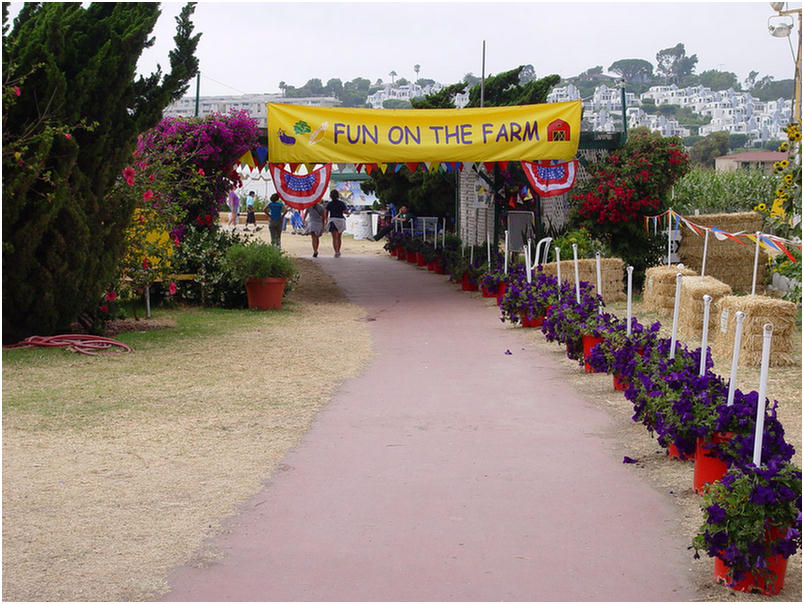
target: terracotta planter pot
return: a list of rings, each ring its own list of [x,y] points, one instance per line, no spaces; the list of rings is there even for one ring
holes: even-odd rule
[[[589,335],[583,335],[582,341],[583,341],[584,368],[587,373],[596,373],[597,371],[588,364],[587,360],[593,347],[598,344],[602,342],[602,337],[597,337]]]
[[[249,279],[246,283],[247,296],[249,308],[256,308],[260,310],[277,310],[281,308],[282,300],[286,279],[282,278],[266,278],[262,279]]]
[[[712,446],[725,442],[735,435],[732,433],[718,433],[714,434],[710,441],[699,437],[696,442],[695,463],[693,484],[695,492],[701,494],[705,484],[715,482],[719,480],[724,476],[728,469],[727,464],[717,457],[711,449]]]

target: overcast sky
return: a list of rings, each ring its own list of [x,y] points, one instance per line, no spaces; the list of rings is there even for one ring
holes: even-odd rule
[[[486,42],[485,74],[494,74],[531,63],[539,77],[555,73],[568,78],[600,64],[605,70],[616,60],[630,58],[646,59],[656,66],[656,52],[684,42],[687,55],[698,55],[697,73],[711,69],[735,72],[742,82],[752,69],[777,80],[793,78],[794,64],[789,41],[768,35],[768,18],[775,14],[767,2],[559,2],[372,2],[199,2],[193,20],[196,32],[202,33],[197,53],[201,72],[201,95],[279,92],[280,81],[299,87],[312,78],[349,80],[359,77],[390,82],[392,69],[400,77],[415,80],[414,64],[421,65],[419,76],[448,84],[461,80],[468,71],[480,77],[482,68],[482,42]],[[167,69],[176,17],[183,3],[167,2],[154,32],[157,44],[143,54],[140,63],[141,72],[148,73],[159,63]],[[188,94],[196,94],[194,81]],[[790,7],[800,8],[802,3],[790,3]]]

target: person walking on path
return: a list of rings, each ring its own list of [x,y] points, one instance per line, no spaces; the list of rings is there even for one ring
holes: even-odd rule
[[[305,211],[305,220],[307,225],[306,229],[311,238],[313,253],[313,257],[317,257],[319,248],[320,238],[323,232],[324,226],[324,218],[326,214],[326,210],[323,204],[317,202],[312,206],[308,207]]]
[[[273,193],[270,198],[270,201],[267,205],[264,211],[269,216],[269,231],[272,245],[281,249],[281,241],[282,225],[283,219],[288,210],[286,206],[281,202],[277,193]]]
[[[227,202],[230,210],[230,214],[227,226],[230,226],[233,232],[237,229],[238,218],[239,204],[239,198],[235,191],[231,191],[228,196]]]
[[[326,206],[327,215],[326,219],[327,229],[332,235],[334,254],[336,258],[341,256],[342,234],[346,228],[346,218],[349,214],[347,207],[341,199],[338,191],[333,189],[330,193],[330,197],[331,201]]]

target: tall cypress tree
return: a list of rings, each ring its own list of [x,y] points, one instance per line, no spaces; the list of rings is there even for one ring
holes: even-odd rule
[[[86,9],[79,3],[26,3],[8,32],[6,3],[3,12],[3,341],[12,342],[33,334],[48,335],[69,329],[70,323],[97,304],[106,285],[110,282],[122,252],[122,236],[134,207],[110,202],[105,197],[129,160],[139,133],[157,124],[166,105],[182,96],[199,67],[194,54],[201,34],[192,36],[194,3],[188,3],[178,15],[174,49],[169,54],[171,72],[163,75],[160,68],[149,76],[135,79],[136,65],[143,50],[153,44],[150,34],[160,14],[159,3],[91,3]]]

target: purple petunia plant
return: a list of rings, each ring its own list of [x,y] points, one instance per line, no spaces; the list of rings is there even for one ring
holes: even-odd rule
[[[557,302],[557,277],[543,272],[539,266],[535,275],[528,283],[523,265],[517,265],[518,269],[511,272],[507,280],[506,289],[500,300],[501,321],[509,321],[515,324],[521,321],[524,316],[531,320],[544,315],[547,307]]]
[[[791,462],[777,457],[772,457],[758,467],[752,464],[733,468],[719,481],[705,486],[702,508],[704,520],[692,542],[696,559],[702,551],[723,561],[728,568],[727,581],[732,585],[748,573],[772,586],[775,576],[767,563],[771,556],[777,555],[787,559],[801,547],[801,470]]]
[[[546,317],[542,326],[542,331],[548,341],[553,341],[567,345],[569,358],[583,363],[583,352],[580,343],[586,329],[595,323],[599,314],[599,309],[603,303],[602,298],[596,293],[593,285],[585,281],[579,282],[580,302],[577,301],[575,286],[567,281],[563,281],[561,285],[561,297],[555,303]],[[602,319],[608,323],[610,319]]]
[[[613,374],[622,377],[626,382],[633,376],[638,361],[642,359],[641,351],[649,349],[655,344],[661,324],[657,321],[649,326],[643,326],[636,318],[632,317],[631,322],[631,334],[627,334],[627,320],[616,321],[601,331],[602,341],[591,349],[590,354],[587,361],[595,371]]]

